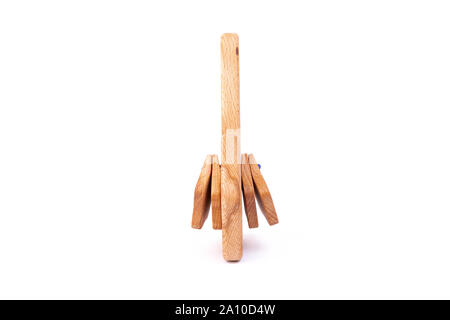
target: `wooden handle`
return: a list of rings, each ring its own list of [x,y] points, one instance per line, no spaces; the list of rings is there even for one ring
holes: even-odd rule
[[[221,173],[221,197],[222,219],[222,248],[224,259],[228,261],[239,261],[242,256],[242,213],[241,196],[240,133],[240,105],[239,72],[239,42],[237,34],[224,34],[221,38],[221,90],[222,112],[222,141],[221,156],[222,160]]]

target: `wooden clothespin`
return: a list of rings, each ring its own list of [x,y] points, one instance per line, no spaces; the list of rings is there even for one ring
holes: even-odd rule
[[[221,83],[222,121],[221,158],[222,162],[220,166],[217,155],[208,155],[205,161],[195,189],[192,227],[198,229],[202,227],[208,215],[210,204],[212,208],[212,219],[213,229],[222,229],[222,250],[224,259],[228,261],[239,261],[242,257],[243,250],[242,229],[242,194],[249,228],[258,228],[258,221],[256,209],[255,197],[269,225],[278,224],[278,219],[269,190],[253,155],[241,154],[240,147],[240,92],[239,69],[239,40],[237,34],[224,34],[221,38]]]

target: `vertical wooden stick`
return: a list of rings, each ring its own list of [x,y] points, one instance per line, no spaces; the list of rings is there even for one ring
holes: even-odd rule
[[[221,175],[221,197],[222,219],[222,248],[224,259],[228,261],[239,261],[242,256],[242,213],[241,196],[240,133],[240,106],[239,61],[239,42],[237,34],[224,34],[221,38],[221,90],[222,112],[222,141],[221,156],[222,160]]]

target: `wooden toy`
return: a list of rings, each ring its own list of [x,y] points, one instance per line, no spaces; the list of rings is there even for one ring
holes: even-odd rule
[[[240,91],[239,68],[239,40],[237,34],[224,34],[221,38],[221,91],[222,113],[221,166],[217,155],[208,155],[204,162],[194,193],[194,207],[192,219],[192,228],[201,229],[208,215],[210,206],[212,207],[212,221],[213,229],[222,229],[222,251],[224,259],[228,261],[239,261],[242,257],[243,251],[242,218],[242,196],[244,201],[244,206],[249,228],[258,228],[258,222],[255,197],[263,214],[270,225],[278,224],[278,217],[269,190],[258,165],[253,155],[241,154],[240,147]]]

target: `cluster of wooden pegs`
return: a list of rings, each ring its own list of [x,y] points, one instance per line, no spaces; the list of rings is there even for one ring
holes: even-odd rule
[[[212,207],[212,221],[213,229],[222,229],[222,252],[226,261],[237,261],[241,259],[243,250],[242,231],[242,196],[244,201],[244,206],[249,228],[258,228],[258,221],[255,198],[261,210],[270,225],[278,224],[278,217],[269,190],[254,156],[240,153],[240,100],[239,77],[239,41],[237,34],[224,34],[221,39],[221,83],[222,117],[221,166],[217,155],[207,155],[194,192],[194,207],[192,221],[192,228],[201,229]]]

